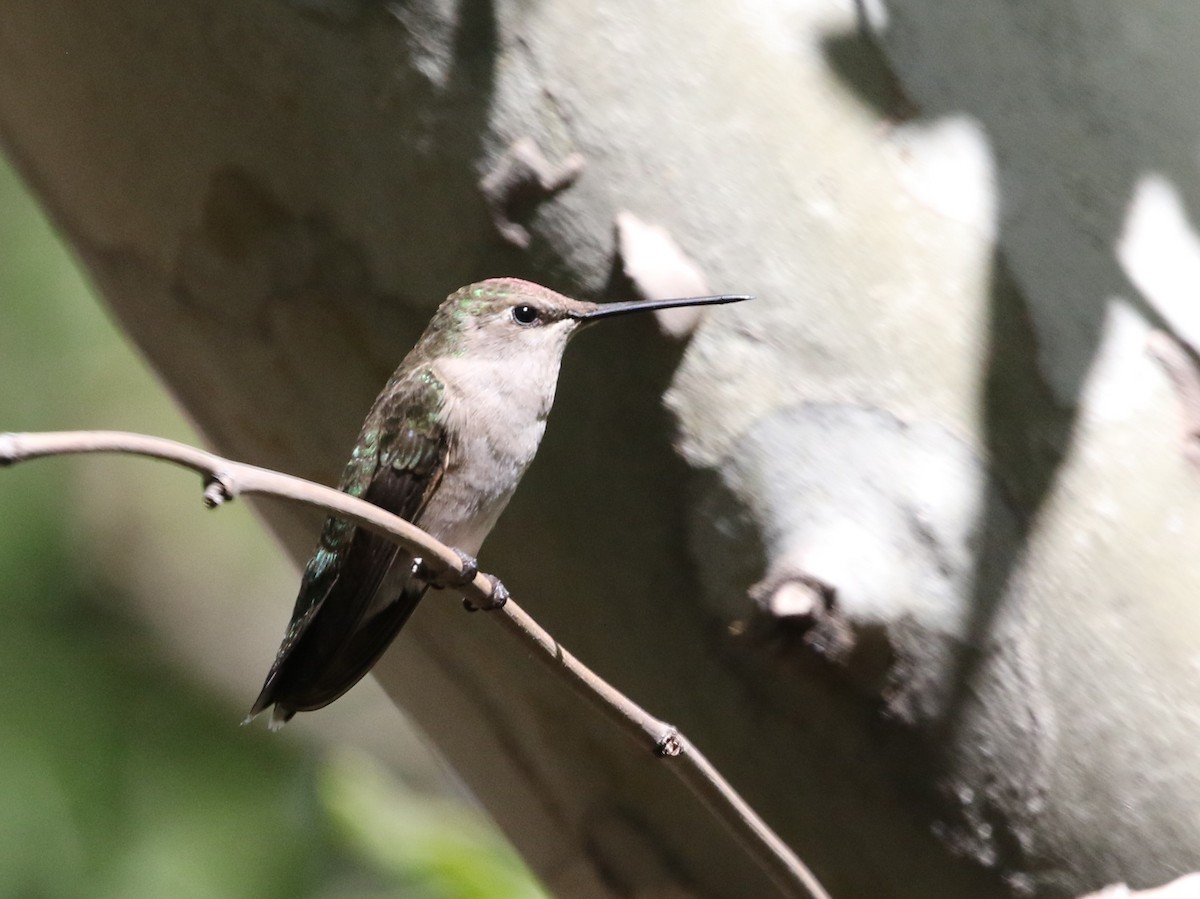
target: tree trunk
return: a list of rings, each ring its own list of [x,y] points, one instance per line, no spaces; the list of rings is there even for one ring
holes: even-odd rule
[[[755,292],[757,301],[707,315],[685,349],[633,320],[585,335],[569,353],[543,452],[481,558],[562,643],[652,711],[680,726],[815,869],[835,897],[1071,896],[1116,880],[1145,886],[1200,865],[1200,779],[1192,762],[1200,731],[1196,694],[1198,486],[1179,441],[1178,408],[1167,377],[1143,348],[1151,326],[1200,340],[1195,284],[1200,245],[1189,219],[1197,200],[1194,9],[1180,5],[867,3],[861,11],[823,2],[534,3],[499,0],[9,1],[0,15],[0,134],[125,327],[215,448],[227,455],[332,482],[372,398],[446,293],[482,276],[521,275],[581,297],[628,291],[613,224],[622,209],[667,229],[715,290]],[[552,889],[561,896],[770,896],[767,882],[659,762],[599,721],[486,619],[428,599],[376,672],[391,697],[417,720]],[[582,175],[556,191],[505,167],[510,145],[529,137],[552,166],[581,153]],[[312,551],[316,521],[289,508],[263,513],[298,560]]]

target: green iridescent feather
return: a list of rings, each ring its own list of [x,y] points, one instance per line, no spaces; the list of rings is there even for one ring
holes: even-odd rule
[[[447,448],[440,413],[444,397],[444,386],[427,367],[398,379],[394,376],[369,413],[338,485],[344,493],[369,500],[410,521],[416,518],[440,475]],[[344,569],[352,549],[378,560],[374,567],[380,579],[395,553],[388,542],[373,535],[363,535],[355,544],[359,528],[341,518],[327,517],[315,553],[307,565],[287,632],[257,706],[275,701],[287,660],[295,651],[305,633],[328,600],[336,591],[370,591],[379,581],[367,575],[348,582]],[[358,609],[360,615],[371,606],[371,596],[358,596],[356,603],[339,602],[339,607]],[[351,632],[356,622],[348,621],[346,631]]]

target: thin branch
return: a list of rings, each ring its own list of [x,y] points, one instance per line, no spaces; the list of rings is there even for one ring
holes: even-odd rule
[[[507,630],[521,640],[548,668],[566,680],[573,690],[639,743],[647,743],[658,756],[674,760],[671,770],[702,800],[786,895],[803,899],[831,899],[808,868],[737,793],[699,751],[675,727],[651,715],[576,659],[511,599],[494,614]],[[212,508],[241,495],[271,496],[318,508],[389,538],[421,558],[434,574],[462,574],[462,561],[456,553],[414,525],[371,504],[331,488],[271,470],[233,461],[174,441],[138,434],[110,431],[0,433],[0,466],[42,457],[86,453],[112,453],[138,455],[175,463],[199,473],[205,480],[204,502]],[[481,571],[469,584],[455,588],[474,604],[486,608],[491,597],[492,579]]]

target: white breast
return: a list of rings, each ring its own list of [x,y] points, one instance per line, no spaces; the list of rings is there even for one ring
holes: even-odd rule
[[[417,523],[447,544],[475,554],[507,504],[535,454],[545,430],[545,422],[553,401],[558,371],[558,356],[553,357],[553,370],[535,371],[527,356],[510,361],[471,361],[452,358],[438,360],[432,368],[445,385],[445,422],[452,435],[453,452],[436,495],[432,499]]]

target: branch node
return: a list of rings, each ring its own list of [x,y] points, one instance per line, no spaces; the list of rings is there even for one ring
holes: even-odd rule
[[[581,153],[571,153],[558,165],[551,164],[533,139],[526,137],[517,140],[492,165],[490,171],[479,181],[479,188],[488,206],[497,231],[506,242],[520,249],[528,248],[532,236],[527,228],[515,220],[529,213],[535,205],[570,186],[582,173],[585,164]]]
[[[680,735],[677,729],[673,726],[669,725],[667,731],[660,737],[656,743],[654,751],[657,756],[666,758],[679,756],[682,752],[683,748],[683,743]]]
[[[216,472],[207,479],[204,494],[204,502],[207,508],[212,509],[232,500],[236,496],[231,478],[224,473]]]

